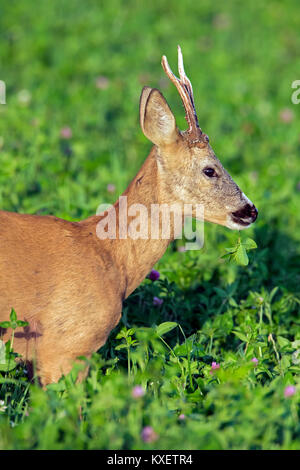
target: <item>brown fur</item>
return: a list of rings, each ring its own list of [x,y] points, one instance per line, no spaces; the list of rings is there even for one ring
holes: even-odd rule
[[[103,215],[93,216],[76,224],[50,216],[27,215],[0,211],[0,321],[8,320],[12,306],[16,310],[18,318],[29,322],[29,327],[16,329],[14,348],[27,361],[36,360],[37,372],[43,385],[56,381],[64,374],[68,373],[77,357],[83,355],[88,357],[105,343],[110,332],[120,320],[123,300],[141,283],[153,266],[162,256],[171,240],[131,239],[100,240],[96,234],[96,227]],[[190,142],[188,134],[178,131],[173,114],[159,91],[145,88],[142,94],[140,107],[142,128],[146,136],[155,144],[144,164],[124,194],[128,199],[128,205],[139,202],[149,208],[152,203],[202,203],[205,208],[205,220],[223,225],[227,224],[228,214],[242,208],[245,203],[241,192],[215,156],[210,146]],[[201,172],[206,165],[213,166],[219,172],[219,179],[209,179]],[[10,332],[4,330],[3,340],[9,339]],[[118,212],[118,200],[114,206]]]

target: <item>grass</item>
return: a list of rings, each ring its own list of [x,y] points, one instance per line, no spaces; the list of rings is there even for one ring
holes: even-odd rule
[[[299,78],[300,20],[296,0],[251,2],[165,1],[148,3],[135,0],[102,2],[39,1],[34,7],[25,0],[13,0],[2,4],[0,22],[0,79],[6,81],[7,105],[0,105],[0,205],[2,209],[30,213],[53,214],[73,221],[93,215],[101,202],[114,202],[136,173],[150,150],[150,144],[143,136],[138,123],[138,101],[143,85],[158,87],[164,93],[176,115],[180,128],[185,127],[182,109],[176,90],[165,78],[160,65],[161,55],[166,54],[172,67],[175,63],[177,42],[182,46],[187,73],[193,84],[200,125],[207,134],[217,155],[243,190],[259,209],[259,217],[254,226],[240,235],[254,239],[259,248],[249,251],[249,264],[245,267],[222,259],[227,247],[236,245],[239,234],[218,226],[205,224],[205,247],[199,252],[179,252],[177,243],[173,243],[155,268],[162,274],[157,281],[146,280],[125,302],[121,324],[112,333],[108,342],[90,361],[90,374],[82,384],[75,383],[76,371],[44,390],[28,382],[25,369],[19,366],[8,372],[2,371],[0,379],[0,449],[300,449],[299,403],[300,395],[299,361],[300,335],[299,243],[300,239],[299,182],[299,107],[291,102],[292,82]],[[63,138],[61,131],[67,127],[73,132],[71,138]],[[163,299],[162,305],[153,305],[154,296]],[[143,386],[144,393],[136,394],[135,386]],[[109,184],[115,186],[115,191],[107,190]]]

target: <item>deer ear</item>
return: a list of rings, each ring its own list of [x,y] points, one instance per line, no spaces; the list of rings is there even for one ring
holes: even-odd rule
[[[140,99],[140,122],[144,135],[155,144],[159,146],[170,144],[177,139],[178,133],[174,116],[165,99],[159,90],[148,87],[144,87]]]

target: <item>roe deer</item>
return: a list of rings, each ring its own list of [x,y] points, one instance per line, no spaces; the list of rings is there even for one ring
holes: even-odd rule
[[[8,320],[11,308],[15,309],[19,318],[28,322],[28,326],[15,332],[14,349],[28,362],[35,360],[37,373],[43,386],[56,381],[71,370],[72,364],[79,355],[88,357],[105,343],[110,332],[121,319],[122,303],[143,280],[157,261],[161,258],[174,235],[174,229],[167,240],[161,235],[156,239],[135,239],[118,236],[118,216],[116,238],[100,239],[97,235],[97,225],[111,212],[107,211],[76,223],[67,221],[51,216],[28,215],[0,211],[0,321]],[[242,229],[248,227],[257,218],[257,210],[250,200],[244,195],[218,160],[209,144],[209,139],[200,129],[194,105],[192,86],[184,71],[181,50],[178,45],[178,57],[179,79],[172,72],[164,55],[162,59],[163,69],[176,87],[182,99],[189,128],[183,132],[177,128],[174,116],[165,99],[158,89],[143,87],[140,100],[140,123],[144,135],[154,144],[150,153],[136,176],[123,194],[127,197],[128,205],[139,204],[149,208],[153,204],[201,204],[204,209],[204,220],[225,226],[231,229]],[[120,199],[112,206],[116,214],[120,213]],[[9,331],[3,330],[3,340],[9,339]]]

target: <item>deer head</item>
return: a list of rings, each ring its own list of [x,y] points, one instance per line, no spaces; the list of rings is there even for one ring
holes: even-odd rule
[[[253,204],[238,187],[216,156],[209,143],[208,135],[204,134],[199,126],[194,103],[193,89],[190,81],[185,74],[180,46],[178,46],[178,59],[179,79],[174,75],[170,68],[166,56],[162,57],[162,65],[166,74],[175,85],[181,97],[185,110],[188,127],[187,131],[181,131],[177,128],[174,116],[164,97],[158,89],[145,87],[142,92],[140,102],[140,119],[141,127],[145,135],[156,147],[156,153],[157,163],[160,175],[160,189],[162,203],[177,203],[202,204],[204,209],[204,220],[226,226],[231,229],[245,229],[257,219],[257,210]]]

